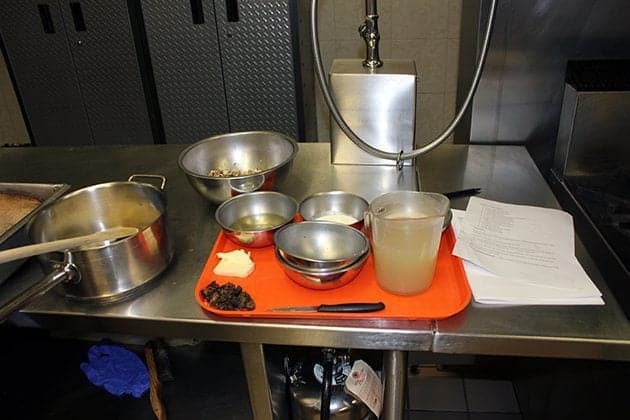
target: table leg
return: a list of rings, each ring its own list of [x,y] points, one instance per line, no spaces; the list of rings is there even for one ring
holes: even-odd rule
[[[384,403],[383,412],[380,418],[391,420],[402,420],[404,415],[404,405],[406,388],[407,362],[407,356],[406,352],[393,350],[384,352],[383,371],[384,369]]]
[[[255,420],[272,420],[273,416],[272,414],[271,399],[269,384],[267,376],[263,345],[255,343],[240,343],[241,355],[247,382],[251,409]]]

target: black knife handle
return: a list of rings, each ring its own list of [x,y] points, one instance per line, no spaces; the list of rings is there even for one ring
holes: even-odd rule
[[[378,302],[376,303],[354,303],[332,304],[323,304],[318,306],[317,311],[320,312],[337,312],[335,313],[344,312],[356,313],[367,312],[374,312],[382,310],[385,308],[385,304],[382,302]]]
[[[455,198],[471,196],[479,194],[481,192],[481,188],[469,188],[471,189],[467,189],[449,192],[443,193],[447,198],[451,199]]]

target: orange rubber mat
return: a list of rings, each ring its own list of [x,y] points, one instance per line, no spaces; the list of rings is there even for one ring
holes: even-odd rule
[[[313,290],[300,286],[288,278],[275,258],[273,246],[261,248],[245,248],[234,243],[221,232],[218,237],[195,288],[195,298],[199,305],[205,310],[214,314],[229,317],[268,318],[353,319],[371,319],[434,320],[446,318],[459,312],[467,306],[471,298],[471,291],[460,258],[450,255],[456,239],[450,226],[443,234],[440,246],[435,276],[429,289],[415,296],[397,296],[382,290],[376,282],[373,258],[371,252],[362,270],[352,282],[339,288],[330,290]],[[256,306],[253,311],[235,311],[221,310],[211,307],[200,292],[214,280],[220,285],[229,282],[239,285],[254,298]],[[227,252],[242,248],[251,253],[251,258],[255,264],[255,270],[246,278],[219,276],[211,271],[220,261],[216,254],[220,252]],[[300,306],[354,302],[377,302],[382,301],[386,306],[384,310],[370,313],[277,312],[270,312],[269,308],[289,306]]]

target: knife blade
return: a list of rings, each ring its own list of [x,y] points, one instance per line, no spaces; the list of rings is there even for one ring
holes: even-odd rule
[[[374,312],[383,310],[386,305],[382,302],[351,302],[353,303],[329,304],[325,304],[309,306],[291,306],[270,308],[269,311],[274,312],[305,312],[350,313],[355,313]]]

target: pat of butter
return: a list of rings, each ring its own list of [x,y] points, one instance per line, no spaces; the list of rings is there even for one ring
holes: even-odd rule
[[[244,278],[250,275],[253,271],[255,266],[250,257],[250,253],[240,249],[225,253],[217,253],[217,255],[220,259],[220,261],[213,270],[214,275],[228,276]]]

